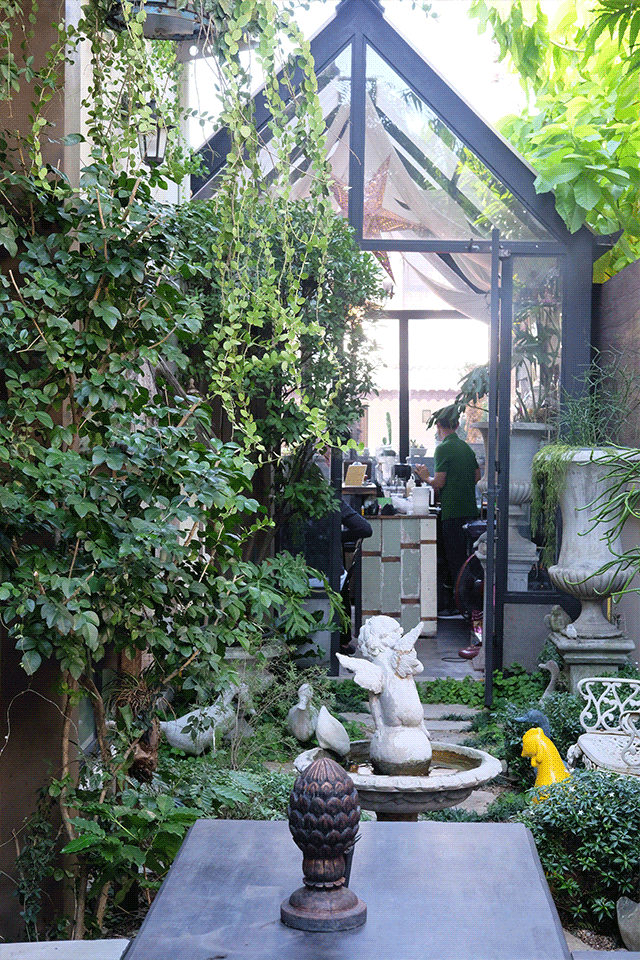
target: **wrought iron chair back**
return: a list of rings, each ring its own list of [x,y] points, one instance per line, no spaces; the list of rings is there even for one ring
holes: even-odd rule
[[[640,680],[623,679],[614,677],[594,677],[581,679],[578,684],[578,691],[586,702],[580,714],[581,725],[588,732],[620,732],[622,719],[625,714],[634,711],[640,711]]]
[[[584,678],[578,682],[578,691],[586,702],[580,715],[580,721],[585,733],[580,736],[577,744],[570,748],[568,755],[569,764],[573,767],[581,756],[586,766],[592,769],[606,769],[625,774],[640,775],[640,734],[636,726],[640,719],[640,680],[605,677]]]

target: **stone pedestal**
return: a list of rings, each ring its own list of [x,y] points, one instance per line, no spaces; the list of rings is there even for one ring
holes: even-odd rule
[[[507,576],[507,591],[526,592],[528,588],[528,578],[532,567],[537,559],[537,548],[535,544],[521,535],[519,527],[523,520],[523,506],[531,500],[532,484],[519,481],[513,482],[509,481],[509,488],[508,553]]]
[[[532,493],[531,471],[533,458],[548,431],[548,426],[537,423],[519,422],[511,425],[510,436],[509,473],[508,563],[507,570],[507,589],[511,592],[526,592],[528,588],[528,579],[531,569],[537,558],[537,546],[521,534],[520,528],[525,522],[525,506],[531,501]],[[488,423],[479,423],[474,425],[481,432],[485,446],[485,474],[478,486],[482,495],[486,494],[488,483],[487,477],[488,463]]]
[[[628,661],[629,654],[634,650],[634,643],[619,630],[616,635],[608,637],[588,638],[579,636],[569,637],[562,632],[552,632],[548,637],[562,655],[571,693],[576,693],[578,683],[582,678],[614,674]]]

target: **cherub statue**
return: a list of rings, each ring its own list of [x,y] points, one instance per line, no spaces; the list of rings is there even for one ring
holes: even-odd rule
[[[552,608],[549,614],[544,617],[544,621],[551,631],[557,633],[563,633],[571,622],[571,618],[561,606],[555,604]]]
[[[429,735],[424,723],[424,713],[413,676],[423,671],[423,667],[415,654],[414,644],[422,629],[421,623],[403,636],[402,629],[398,622],[387,616],[374,616],[364,623],[358,637],[358,647],[365,660],[338,654],[339,661],[347,669],[353,672],[355,682],[369,692],[369,700],[375,729],[370,748],[370,755],[375,771],[389,775],[427,775],[432,754]]]

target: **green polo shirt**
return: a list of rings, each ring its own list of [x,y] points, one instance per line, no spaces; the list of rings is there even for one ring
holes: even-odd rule
[[[436,448],[434,461],[436,473],[446,473],[446,482],[440,493],[441,515],[443,520],[463,517],[476,518],[478,514],[475,493],[475,476],[478,465],[475,455],[470,446],[455,433],[446,436]]]

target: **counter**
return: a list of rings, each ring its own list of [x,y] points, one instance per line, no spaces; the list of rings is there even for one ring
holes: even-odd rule
[[[362,561],[362,621],[372,616],[383,614],[401,620],[404,632],[423,622],[422,636],[435,636],[437,625],[436,541],[436,517],[427,515],[399,515],[368,517],[374,535],[363,542]]]

